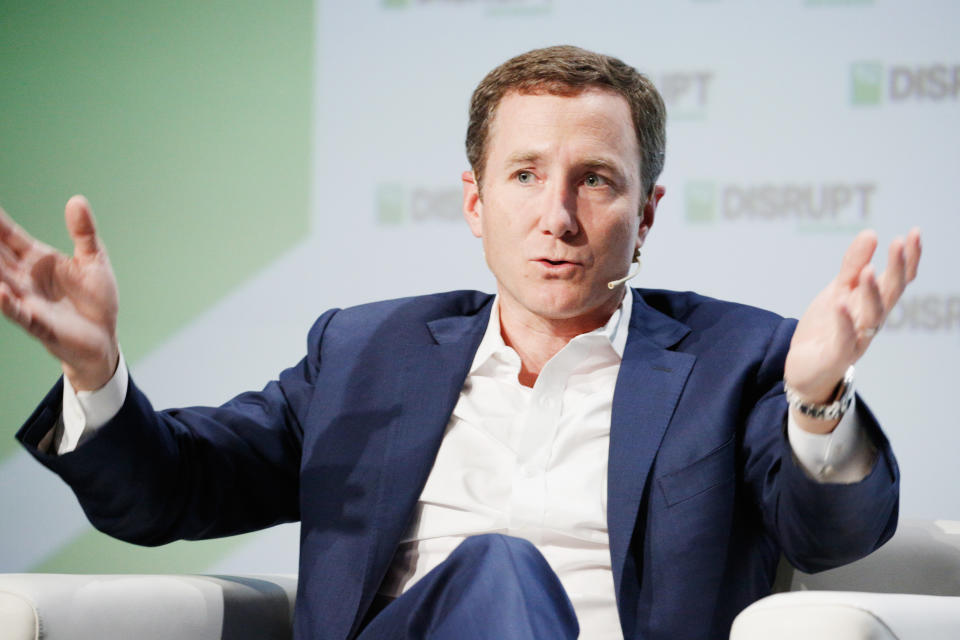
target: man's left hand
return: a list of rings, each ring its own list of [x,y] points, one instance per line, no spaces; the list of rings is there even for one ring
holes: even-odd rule
[[[870,262],[878,243],[875,231],[866,230],[858,234],[845,253],[839,273],[812,301],[797,325],[785,363],[784,379],[806,402],[820,404],[831,402],[848,366],[854,363],[864,354],[889,313],[900,298],[907,284],[915,278],[921,253],[920,230],[915,228],[905,238],[897,238],[890,244],[887,267],[878,278]],[[809,418],[792,409],[794,419],[801,428],[816,433],[829,433],[838,422]]]

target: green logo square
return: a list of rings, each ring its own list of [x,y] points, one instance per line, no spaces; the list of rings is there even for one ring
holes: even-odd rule
[[[377,208],[377,220],[380,225],[400,225],[406,222],[405,191],[401,185],[396,183],[384,183],[378,185],[376,194]]]
[[[867,106],[880,104],[882,100],[883,86],[883,65],[879,62],[868,61],[855,63],[851,66],[851,101],[853,105]]]
[[[385,8],[397,9],[398,8],[405,8],[409,6],[411,0],[381,0],[381,6]]]
[[[694,223],[708,223],[716,220],[716,188],[714,183],[709,181],[693,181],[686,184],[684,188],[685,212],[687,222]]]

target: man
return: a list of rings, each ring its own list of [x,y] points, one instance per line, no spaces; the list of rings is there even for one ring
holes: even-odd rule
[[[36,336],[63,362],[64,376],[17,435],[36,457],[70,483],[96,527],[140,544],[225,535],[300,519],[302,532],[296,635],[305,638],[575,637],[596,638],[724,638],[737,611],[768,592],[780,553],[805,570],[821,569],[861,557],[887,540],[896,527],[899,476],[889,445],[863,403],[853,401],[849,367],[861,356],[916,270],[921,249],[917,230],[891,244],[887,270],[878,278],[869,263],[877,241],[869,232],[855,238],[838,275],[814,300],[798,324],[759,310],[687,294],[626,288],[623,283],[655,219],[664,146],[665,107],[649,80],[618,60],[571,47],[551,47],[518,56],[489,73],[473,95],[467,141],[471,171],[463,173],[464,214],[497,280],[497,296],[461,291],[325,312],[310,331],[307,356],[260,392],[243,394],[219,408],[192,408],[156,413],[128,376],[116,337],[117,295],[112,272],[85,199],[71,198],[65,212],[76,255],[70,260],[30,238],[5,217],[0,225],[0,305],[6,315]]]

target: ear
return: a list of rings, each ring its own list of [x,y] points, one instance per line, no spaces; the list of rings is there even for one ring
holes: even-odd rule
[[[463,187],[463,211],[464,217],[474,236],[480,238],[482,237],[482,204],[479,192],[479,186],[472,171],[464,171],[461,176]]]
[[[654,222],[657,206],[660,200],[665,195],[665,188],[661,185],[655,185],[650,195],[647,199],[643,206],[641,222],[638,230],[637,249],[642,246],[648,233]]]

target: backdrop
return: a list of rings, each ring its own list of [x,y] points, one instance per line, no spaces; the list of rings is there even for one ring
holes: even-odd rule
[[[0,203],[33,233],[64,249],[69,245],[62,227],[62,204],[74,191],[87,194],[94,206],[121,285],[120,337],[134,376],[158,407],[223,401],[243,389],[256,388],[302,356],[306,329],[326,307],[454,288],[493,289],[479,246],[461,219],[459,174],[467,167],[463,147],[469,93],[488,70],[514,54],[541,46],[567,42],[618,56],[654,78],[670,110],[664,197],[644,251],[644,268],[635,285],[694,290],[796,316],[835,273],[844,249],[859,229],[875,228],[883,245],[915,225],[925,230],[922,270],[856,372],[858,387],[884,424],[902,464],[904,516],[960,519],[960,484],[953,466],[960,439],[951,400],[956,387],[952,370],[960,342],[960,258],[949,248],[957,239],[960,124],[960,4],[946,0],[907,3],[863,0],[670,0],[576,2],[572,0],[345,0],[280,3],[267,10],[252,2],[178,3],[159,8],[104,2],[82,9],[32,2],[0,4],[0,149]],[[3,324],[0,369],[0,571],[296,571],[297,526],[287,525],[254,535],[147,550],[112,541],[90,529],[68,489],[17,449],[10,437],[57,376],[58,364],[14,328]]]

